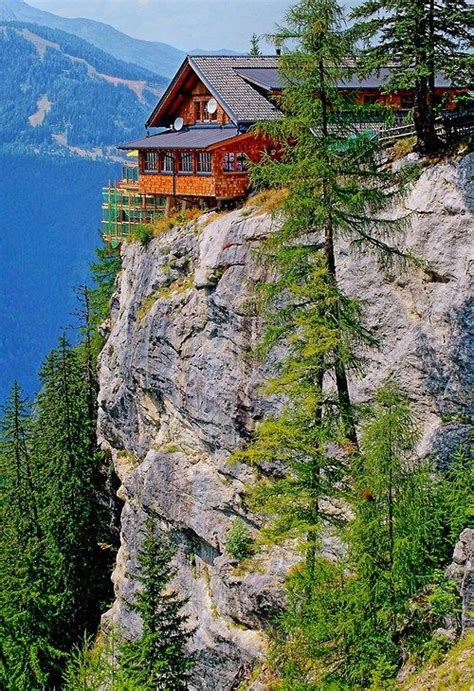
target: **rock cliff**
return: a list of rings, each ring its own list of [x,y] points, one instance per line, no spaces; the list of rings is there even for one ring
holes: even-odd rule
[[[244,487],[253,479],[249,469],[228,462],[229,453],[245,442],[268,406],[258,395],[266,367],[253,359],[252,348],[259,338],[260,325],[248,305],[253,285],[264,277],[253,250],[271,230],[271,218],[250,206],[226,214],[204,216],[184,227],[174,227],[145,247],[135,243],[123,247],[123,267],[113,301],[107,341],[100,359],[99,437],[102,445],[112,456],[121,485],[118,496],[123,500],[120,549],[113,577],[117,599],[105,618],[136,636],[141,624],[126,606],[135,587],[136,554],[147,515],[152,511],[176,544],[177,586],[189,599],[188,609],[197,632],[194,637],[197,663],[195,689],[231,689],[264,652],[262,630],[280,602],[283,577],[295,558],[289,551],[279,550],[264,554],[251,572],[242,572],[225,552],[226,534],[238,515],[253,530],[259,519],[245,512]],[[380,349],[369,353],[365,376],[352,384],[355,400],[368,400],[381,380],[393,374],[409,394],[419,416],[423,433],[420,454],[435,452],[443,463],[465,438],[472,353],[469,314],[469,281],[473,266],[466,255],[470,239],[474,201],[472,182],[473,157],[456,162],[448,161],[427,168],[404,203],[406,208],[415,211],[411,227],[395,241],[426,260],[428,268],[384,274],[373,256],[355,254],[342,240],[338,247],[339,277],[348,292],[362,299],[366,322],[380,340]]]

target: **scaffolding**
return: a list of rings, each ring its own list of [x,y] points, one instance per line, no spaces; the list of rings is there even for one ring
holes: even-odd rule
[[[165,205],[165,200],[154,195],[140,193],[138,185],[138,165],[126,165],[123,169],[122,180],[115,182],[111,182],[108,186],[103,188],[102,215],[102,233],[105,241],[116,247],[125,239],[131,236],[138,226],[151,223],[164,215]]]

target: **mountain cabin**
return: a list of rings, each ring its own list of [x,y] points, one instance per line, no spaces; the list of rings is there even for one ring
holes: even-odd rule
[[[248,191],[247,161],[258,161],[263,152],[276,155],[275,145],[267,138],[248,130],[256,121],[279,119],[278,99],[282,89],[282,80],[278,70],[278,56],[188,56],[183,63],[146,123],[147,132],[158,127],[158,132],[118,147],[132,157],[138,157],[138,162],[125,166],[122,180],[104,190],[104,239],[117,244],[139,224],[151,222],[158,216],[189,206],[217,207],[243,199]],[[401,117],[413,107],[413,94],[408,91],[388,95],[383,93],[383,84],[391,70],[387,68],[364,80],[352,79],[350,83],[341,84],[341,89],[353,93],[357,104],[382,104],[392,107]],[[447,80],[440,78],[437,83],[436,98],[446,97],[449,109],[456,91]]]

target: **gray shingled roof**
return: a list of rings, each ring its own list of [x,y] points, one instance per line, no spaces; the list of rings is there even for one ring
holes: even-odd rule
[[[278,68],[274,67],[256,68],[246,68],[238,69],[238,74],[246,80],[255,84],[265,89],[271,90],[276,89],[274,90],[283,89],[283,79],[279,72]]]
[[[277,56],[189,56],[189,63],[210,91],[225,107],[235,124],[253,123],[258,120],[269,120],[279,118],[280,110],[275,106],[238,72],[247,69],[259,69],[270,68],[277,69]]]
[[[207,147],[237,136],[238,130],[234,127],[228,127],[208,126],[206,127],[193,127],[179,131],[170,130],[119,146],[118,148],[124,150],[142,150],[165,149],[206,149]]]

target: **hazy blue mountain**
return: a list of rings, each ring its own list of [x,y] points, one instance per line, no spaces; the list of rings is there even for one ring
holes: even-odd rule
[[[0,147],[4,148],[12,145],[34,146],[44,151],[45,147],[62,148],[70,153],[72,147],[83,149],[111,146],[143,134],[143,125],[166,84],[166,80],[142,68],[118,60],[80,39],[64,32],[30,24],[0,22]]]
[[[171,77],[175,72],[185,56],[184,52],[168,44],[134,39],[106,24],[88,19],[73,19],[61,17],[30,6],[21,0],[0,0],[0,20],[9,21],[14,20],[42,25],[67,32],[79,37],[119,59],[128,62],[134,63],[165,77]]]
[[[102,153],[116,151],[106,148],[143,133],[143,125],[164,85],[163,79],[139,67],[121,62],[72,35],[40,26],[0,22],[0,228],[0,402],[4,397],[13,378],[21,381],[29,395],[36,390],[38,368],[49,350],[54,346],[61,331],[72,323],[75,306],[74,288],[87,280],[89,264],[100,241],[101,189],[109,180],[119,177],[119,164],[105,159]]]

